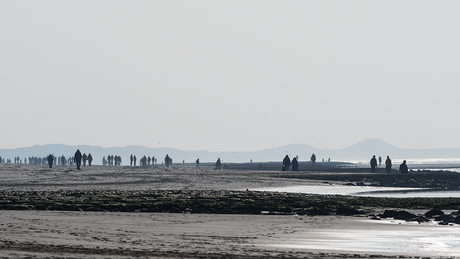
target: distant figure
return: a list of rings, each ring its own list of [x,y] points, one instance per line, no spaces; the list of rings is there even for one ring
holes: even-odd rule
[[[287,154],[283,160],[283,165],[286,171],[289,171],[289,167],[291,163],[291,161],[288,155]]]
[[[83,165],[86,166],[87,157],[88,156],[84,153],[82,157],[83,161]]]
[[[199,163],[200,165],[199,157],[196,161],[196,168],[199,168]]]
[[[47,158],[48,162],[49,168],[52,168],[52,163],[53,165],[54,158],[52,154],[49,154]]]
[[[380,155],[378,159],[379,163],[379,167],[381,167],[382,159],[382,158]]]
[[[299,165],[296,157],[295,156],[292,160],[291,164],[292,166],[292,171],[298,171]]]
[[[164,160],[165,162],[165,166],[168,167],[169,167],[170,161],[169,155],[167,154]]]
[[[81,162],[82,159],[82,155],[80,151],[79,150],[78,148],[76,152],[75,151],[74,159],[77,166],[77,170],[80,170]]]
[[[133,157],[134,166],[136,166],[136,161],[137,159],[135,155]]]
[[[392,163],[390,158],[389,157],[388,155],[387,158],[385,162],[385,166],[387,173],[390,173],[391,171]]]
[[[316,162],[316,158],[315,154],[312,154],[311,159],[312,165],[315,166]]]
[[[216,170],[220,170],[221,168],[221,161],[219,157],[218,160],[217,160],[215,165],[216,167],[215,168]]]
[[[88,160],[88,165],[91,166],[93,159],[91,154],[89,153],[87,158]]]
[[[403,174],[408,174],[408,168],[407,166],[406,161],[405,159],[401,165],[400,165],[399,169],[402,175]]]
[[[375,158],[375,154],[371,160],[370,159],[371,171],[373,173],[375,173],[375,169],[377,165],[377,159]]]
[[[134,165],[133,164],[133,156],[131,153],[130,160],[130,166]]]

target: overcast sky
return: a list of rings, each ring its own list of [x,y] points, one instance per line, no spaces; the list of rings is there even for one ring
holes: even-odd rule
[[[170,147],[187,150],[232,151],[255,151],[288,144],[308,144],[320,148],[338,149],[347,147],[367,138],[378,138],[400,148],[441,148],[460,147],[460,121],[458,115],[460,108],[460,1],[151,1],[0,1],[0,76],[1,148],[25,147],[40,144],[96,145],[105,147],[135,145],[151,147]]]

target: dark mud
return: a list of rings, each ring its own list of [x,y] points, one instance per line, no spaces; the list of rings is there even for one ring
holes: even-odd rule
[[[260,214],[264,213],[279,214],[320,215],[349,215],[370,213],[374,211],[388,208],[411,209],[430,209],[435,208],[447,210],[460,210],[460,198],[389,198],[359,197],[335,195],[319,195],[292,193],[278,193],[251,191],[222,191],[186,190],[130,191],[113,190],[81,191],[60,190],[62,191],[0,191],[0,210],[39,210],[62,211],[94,211],[117,212],[148,212],[181,213],[235,214]]]
[[[273,177],[292,179],[305,179],[312,180],[333,181],[348,182],[355,185],[365,185],[385,187],[399,187],[422,188],[426,188],[436,190],[460,190],[460,174],[455,172],[441,171],[414,171],[408,174],[392,173],[389,174],[385,173],[358,173],[356,169],[353,171],[335,171],[337,172],[327,171],[310,173],[306,173],[279,175],[274,175]]]

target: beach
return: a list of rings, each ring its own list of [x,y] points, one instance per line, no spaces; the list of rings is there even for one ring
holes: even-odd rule
[[[162,258],[259,258],[280,257],[299,258],[374,257],[378,258],[397,257],[460,257],[460,250],[455,241],[459,238],[457,225],[443,226],[430,222],[426,223],[408,222],[391,219],[374,220],[365,215],[355,216],[330,215],[326,216],[260,214],[256,215],[228,214],[199,214],[188,211],[177,213],[150,213],[128,212],[84,211],[17,210],[1,210],[0,215],[0,258],[134,258],[139,257]],[[111,167],[96,166],[83,168],[79,171],[70,166],[52,168],[20,165],[0,165],[0,191],[46,191],[73,190],[78,191],[105,190],[239,190],[300,185],[328,185],[322,181],[277,178],[269,177],[283,172],[232,170],[214,170],[210,168],[199,168],[175,166],[171,168]]]

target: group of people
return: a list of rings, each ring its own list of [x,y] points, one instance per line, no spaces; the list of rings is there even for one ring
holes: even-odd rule
[[[144,155],[140,160],[140,166],[146,166],[155,165],[157,162],[157,158],[156,160],[155,156],[149,157],[151,156],[146,156]],[[137,161],[137,157],[135,155],[131,154],[130,159],[130,166],[136,166]]]
[[[297,159],[297,157],[294,157],[291,162],[291,160],[287,154],[283,160],[282,172],[283,171],[289,171],[289,167],[293,166],[292,167],[292,171],[298,171],[299,165]]]
[[[407,174],[408,172],[408,168],[406,162],[406,160],[405,159],[399,167],[399,170],[401,174]],[[374,157],[370,160],[371,172],[374,173],[376,172],[377,162],[375,155],[372,156]],[[392,162],[388,155],[387,158],[385,162],[385,170],[388,172],[386,173],[390,173],[392,168]],[[381,166],[381,162],[382,160],[381,156],[379,156],[379,166]]]
[[[50,168],[57,163],[61,165],[66,165],[69,160],[70,165],[71,164],[75,161],[77,165],[77,169],[80,169],[81,160],[83,160],[84,166],[86,166],[86,162],[88,162],[88,165],[91,166],[93,159],[91,154],[86,155],[85,152],[82,156],[79,150],[78,149],[73,158],[74,159],[69,158],[68,161],[63,154],[61,157],[56,157],[52,154],[49,154],[46,158],[49,168]]]

